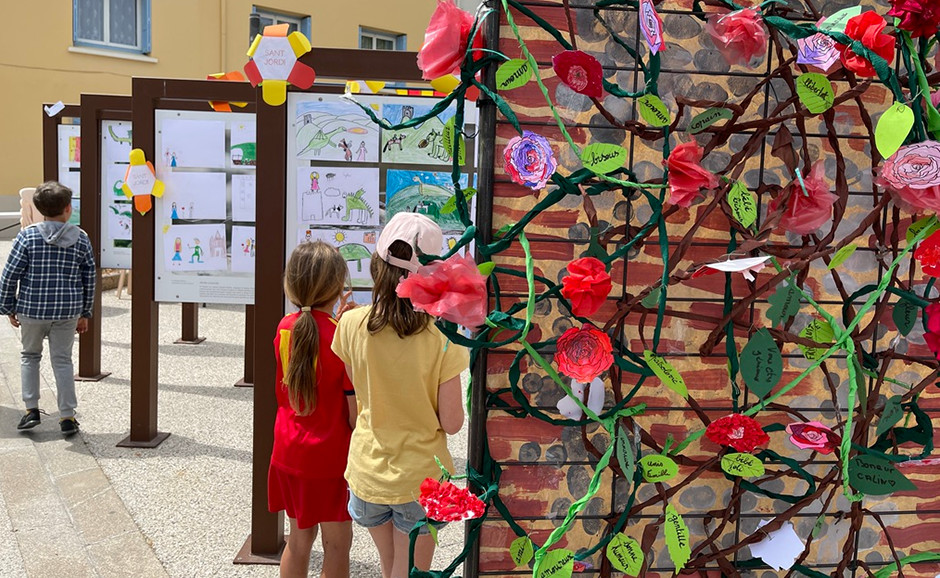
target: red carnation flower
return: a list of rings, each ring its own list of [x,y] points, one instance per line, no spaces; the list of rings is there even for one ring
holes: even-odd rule
[[[465,488],[461,488],[449,482],[440,482],[432,478],[426,478],[421,485],[421,493],[418,501],[425,510],[428,518],[441,522],[455,522],[478,518],[484,514],[486,506],[478,497]]]
[[[611,278],[602,262],[594,257],[586,257],[570,262],[567,267],[568,273],[562,280],[563,287],[561,291],[562,296],[571,301],[572,311],[576,316],[589,316],[593,314],[601,307],[612,288]]]
[[[925,340],[928,346],[938,360],[940,360],[940,303],[934,303],[925,307],[925,312],[927,316],[927,330],[924,335]]]
[[[560,372],[582,383],[589,383],[604,372],[613,364],[612,345],[608,335],[592,326],[586,324],[580,328],[573,327],[566,331],[557,341],[557,350],[554,358]]]
[[[940,28],[940,7],[935,0],[891,0],[892,8],[886,15],[897,17],[900,21],[896,26],[903,30],[909,31],[914,38],[923,36],[931,37],[937,33]]]
[[[804,235],[814,232],[823,224],[832,219],[832,207],[838,197],[829,191],[829,186],[824,177],[824,166],[823,161],[816,161],[809,172],[803,179],[804,189],[797,180],[790,184],[790,193],[785,210],[782,215],[779,224],[780,228],[797,234]],[[773,212],[779,208],[782,194],[769,202],[768,212]]]
[[[863,45],[890,63],[894,57],[895,39],[892,35],[881,33],[886,25],[885,19],[873,11],[867,11],[848,20],[844,34],[855,40],[861,41]],[[848,45],[836,44],[844,66],[859,76],[866,77],[875,77],[876,73],[872,64],[865,58],[856,54]]]
[[[700,191],[702,188],[709,189],[715,188],[719,182],[715,175],[701,166],[703,151],[695,141],[679,144],[664,162],[668,170],[668,182],[670,189],[669,203],[683,207],[688,207],[701,195]]]
[[[940,230],[933,233],[925,239],[921,241],[914,253],[914,257],[920,264],[924,273],[933,277],[940,277]]]
[[[706,436],[712,441],[721,445],[729,446],[740,452],[751,452],[757,447],[767,443],[770,439],[756,420],[741,414],[732,414],[713,421],[706,429]]]

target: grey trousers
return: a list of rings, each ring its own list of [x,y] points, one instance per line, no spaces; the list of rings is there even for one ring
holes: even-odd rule
[[[39,320],[19,316],[22,346],[21,359],[21,374],[22,398],[27,409],[39,408],[40,394],[40,371],[39,366],[42,356],[44,338],[49,338],[49,355],[56,383],[58,404],[60,418],[74,417],[77,404],[72,358],[72,353],[78,318],[62,320]]]

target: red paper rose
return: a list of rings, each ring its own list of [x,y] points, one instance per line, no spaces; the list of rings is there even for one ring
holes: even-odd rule
[[[612,345],[610,339],[607,334],[589,325],[585,325],[580,328],[572,328],[566,331],[557,341],[557,350],[554,358],[560,372],[582,383],[589,383],[595,378],[599,376],[613,364]]]
[[[425,509],[428,518],[441,522],[455,522],[478,518],[484,514],[486,508],[484,503],[467,489],[458,487],[448,481],[440,482],[431,478],[426,478],[421,485],[421,491],[418,502]]]
[[[896,27],[909,32],[913,38],[924,36],[931,37],[935,35],[940,27],[940,7],[935,0],[891,0],[892,9],[886,13],[901,20]]]
[[[694,140],[677,146],[669,155],[668,159],[664,163],[668,170],[668,182],[670,189],[669,203],[683,207],[688,207],[701,195],[700,189],[714,189],[718,184],[718,178],[712,173],[701,166],[703,151]]]
[[[875,179],[875,183],[892,191],[904,209],[924,209],[934,212],[940,212],[940,142],[932,141],[926,141],[909,145],[903,146],[887,160]]]
[[[803,180],[806,191],[801,186],[799,180],[793,181],[790,186],[790,192],[785,210],[782,215],[779,224],[779,228],[802,235],[814,232],[824,223],[832,219],[832,208],[838,196],[830,192],[829,186],[824,177],[824,161],[817,161]],[[780,194],[769,203],[768,212],[772,212],[778,209],[784,195]]]
[[[854,40],[861,41],[863,45],[890,63],[894,57],[895,39],[892,35],[881,33],[886,25],[885,19],[873,11],[867,11],[848,20],[846,25],[845,34]],[[871,63],[863,57],[858,55],[847,45],[837,44],[843,65],[859,76],[866,77],[876,77],[876,72]]]
[[[567,267],[568,273],[562,280],[563,287],[561,291],[562,296],[571,301],[572,313],[578,316],[589,316],[593,314],[601,307],[612,288],[611,278],[602,262],[594,257],[586,257],[570,262]]]
[[[751,452],[757,447],[767,443],[770,439],[756,420],[741,414],[731,414],[711,422],[706,429],[706,436],[712,441],[721,445],[729,446],[740,452]]]
[[[711,38],[714,44],[729,65],[737,64],[751,67],[757,63],[767,50],[767,32],[764,26],[758,9],[752,8],[745,9],[724,13],[714,13],[709,16],[705,29]]]
[[[397,285],[396,294],[400,297],[410,299],[415,309],[469,328],[473,328],[483,324],[486,317],[488,300],[486,285],[486,277],[480,273],[472,257],[457,253],[444,261],[435,261],[428,265],[420,267],[417,272],[410,274]]]
[[[819,422],[812,421],[805,423],[793,423],[786,426],[786,430],[790,435],[790,440],[793,444],[802,449],[809,449],[824,454],[829,454],[833,452],[840,442],[839,436],[833,432],[830,428]]]
[[[935,277],[940,277],[940,230],[933,233],[925,239],[921,241],[914,253],[914,257],[920,264],[925,274]]]
[[[584,52],[575,50],[568,50],[552,56],[553,70],[562,82],[578,93],[594,98],[600,98],[603,94],[603,68],[596,58]]]
[[[927,330],[924,336],[926,343],[937,359],[940,360],[940,303],[934,303],[925,307],[925,312],[927,316]]]
[[[438,4],[427,27],[423,44],[417,55],[417,63],[425,80],[433,80],[449,74],[457,74],[466,56],[470,33],[474,22],[473,15],[458,8],[452,0],[438,0]],[[473,51],[480,51],[483,47],[483,36],[478,29],[473,41]]]

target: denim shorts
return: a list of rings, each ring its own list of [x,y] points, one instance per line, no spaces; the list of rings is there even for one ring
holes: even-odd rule
[[[396,529],[404,533],[408,534],[418,522],[425,519],[426,513],[423,507],[416,501],[395,505],[374,504],[360,499],[350,490],[350,495],[348,503],[348,511],[351,517],[358,525],[368,528],[376,527],[391,521]],[[428,534],[429,530],[427,526],[422,526],[418,534]]]

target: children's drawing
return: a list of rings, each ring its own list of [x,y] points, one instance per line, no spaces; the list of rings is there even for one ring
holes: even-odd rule
[[[108,198],[127,200],[126,196],[122,189],[124,182],[124,178],[127,171],[127,163],[123,164],[112,164],[108,165],[105,173],[106,177],[106,181],[102,183],[102,195]]]
[[[80,195],[80,173],[76,170],[69,170],[64,168],[60,168],[59,173],[59,182],[69,188],[72,192],[74,198],[78,198]]]
[[[69,125],[61,124],[57,126],[58,160],[59,167],[79,167],[81,158],[80,129],[80,125]]]
[[[226,175],[222,173],[204,173],[179,172],[167,174],[166,190],[162,199],[166,212],[166,218],[173,220],[199,220],[203,219],[222,220],[227,218],[226,203]]]
[[[341,254],[347,262],[353,286],[362,287],[370,287],[372,283],[370,269],[371,258],[376,246],[377,230],[325,229],[313,229],[301,227],[298,231],[298,244],[317,240],[321,240],[332,244],[338,248]]]
[[[378,128],[355,104],[340,100],[336,97],[318,96],[314,100],[298,101],[293,125],[295,130],[297,157],[308,158],[326,161],[364,162],[378,162],[379,134]]]
[[[444,125],[456,114],[456,106],[452,105],[436,116],[415,127],[392,131],[382,130],[381,136],[382,152],[382,162],[389,163],[451,165],[452,157],[443,143]],[[417,116],[421,116],[430,112],[432,105],[411,103],[407,104],[382,104],[382,116],[392,124],[398,124]]]
[[[256,127],[254,122],[234,122],[231,129],[231,140],[230,157],[232,165],[237,167],[254,168],[257,162],[256,147]]]
[[[232,219],[236,222],[254,222],[256,218],[256,178],[254,174],[244,175],[236,174],[232,176]]]
[[[164,263],[166,271],[216,271],[228,269],[226,232],[224,224],[214,224],[210,225],[172,225],[165,228],[164,237]]]
[[[177,119],[166,119],[158,128],[161,135],[161,142],[158,161],[162,168],[188,167],[225,168],[225,121],[216,121]]]
[[[444,231],[462,231],[466,228],[461,223],[457,212],[441,213],[441,207],[454,195],[454,191],[450,173],[400,170],[391,169],[387,171],[386,186],[386,220],[400,212],[413,212],[427,215],[440,225]],[[469,177],[465,174],[460,177],[461,187],[466,189]],[[472,215],[474,199],[470,200]]]
[[[237,272],[254,272],[256,245],[255,227],[237,226],[232,226],[231,261],[232,271]]]
[[[72,213],[68,221],[68,223],[76,225],[80,225],[81,219],[81,210],[80,199],[76,197],[71,198]]]
[[[112,203],[108,205],[108,234],[112,240],[119,240],[130,241],[132,238],[132,204],[128,203]]]
[[[379,169],[348,168],[342,167],[321,167],[299,167],[297,177],[299,221],[301,224],[334,225],[379,226],[379,192],[378,187]]]
[[[107,163],[122,162],[126,163],[128,161],[130,152],[132,148],[132,134],[131,123],[127,121],[108,121],[106,120],[101,122],[101,132],[104,145],[103,150],[104,161]]]

